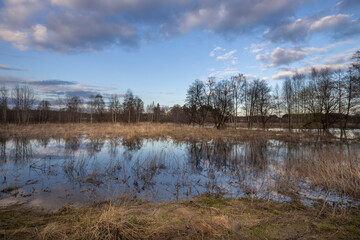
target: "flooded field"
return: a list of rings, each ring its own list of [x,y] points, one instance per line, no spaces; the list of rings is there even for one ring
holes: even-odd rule
[[[289,143],[272,140],[262,140],[243,142],[224,141],[192,142],[175,141],[170,138],[163,140],[135,139],[130,141],[121,138],[95,139],[81,137],[68,139],[0,139],[0,207],[5,207],[13,204],[22,203],[28,206],[52,210],[67,204],[81,205],[101,202],[109,200],[119,202],[142,200],[157,202],[181,199],[188,199],[200,194],[207,193],[222,194],[232,198],[246,197],[263,198],[278,201],[289,201],[294,198],[298,199],[308,206],[320,199],[335,205],[359,205],[359,193],[356,188],[359,178],[341,173],[337,185],[330,182],[324,182],[317,176],[310,175],[309,170],[320,167],[312,159],[320,159],[326,163],[334,157],[337,165],[357,170],[360,164],[359,159],[360,144],[354,143],[347,145],[338,143],[334,144],[314,143]],[[333,169],[329,168],[330,174],[337,174]]]

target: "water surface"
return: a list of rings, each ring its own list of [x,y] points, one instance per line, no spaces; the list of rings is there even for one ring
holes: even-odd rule
[[[359,144],[345,145],[335,144],[330,146],[322,144],[292,144],[274,140],[266,141],[262,140],[237,143],[230,141],[190,142],[177,142],[171,139],[161,140],[136,139],[131,141],[120,138],[102,139],[91,139],[82,137],[70,139],[0,139],[0,203],[0,207],[21,203],[29,206],[52,210],[67,204],[81,205],[101,202],[109,200],[117,202],[143,200],[157,202],[180,199],[187,199],[203,193],[219,193],[229,197],[251,197],[271,199],[277,201],[288,201],[292,199],[283,189],[284,181],[288,181],[282,168],[288,164],[290,159],[301,159],[321,148],[338,148],[340,152],[360,149]],[[294,183],[285,182],[305,204],[310,204],[317,199],[335,203],[354,203],[356,200],[317,188],[313,188],[305,181]]]

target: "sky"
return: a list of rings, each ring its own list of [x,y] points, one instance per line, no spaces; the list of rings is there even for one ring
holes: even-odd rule
[[[144,100],[145,104],[153,102],[169,106],[176,104],[183,105],[189,85],[196,79],[205,80],[210,76],[220,80],[242,73],[249,79],[264,79],[273,87],[295,71],[308,74],[311,66],[345,70],[351,61],[351,55],[360,48],[360,0],[354,0],[164,0],[0,0],[0,85],[5,85],[10,88],[16,85],[25,84],[33,88],[39,98],[50,100],[65,96],[77,96],[87,97],[92,94],[101,93],[106,97],[112,94],[123,94],[129,89]]]

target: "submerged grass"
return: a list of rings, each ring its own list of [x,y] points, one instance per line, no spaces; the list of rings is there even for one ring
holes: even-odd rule
[[[5,138],[13,137],[22,138],[66,138],[73,138],[82,135],[86,135],[90,138],[97,138],[116,137],[120,136],[126,139],[141,138],[163,139],[170,137],[176,140],[193,140],[208,141],[213,139],[226,138],[237,140],[249,140],[254,138],[275,139],[289,141],[299,141],[311,136],[310,133],[295,133],[279,131],[248,130],[246,129],[224,129],[220,130],[198,126],[173,124],[171,123],[155,123],[119,124],[104,123],[88,124],[90,123],[78,124],[68,123],[66,124],[46,124],[24,125],[9,125],[0,127],[0,137]]]
[[[350,196],[355,199],[360,199],[360,159],[357,150],[348,151],[344,151],[331,147],[327,148],[307,153],[303,158],[292,158],[287,161],[285,165],[285,175],[292,180],[302,182],[305,180],[309,184],[314,187],[319,187],[326,191],[332,191],[344,196]]]
[[[0,238],[7,239],[299,239],[360,239],[360,209],[348,209],[346,213],[333,211],[329,206],[323,207],[300,208],[291,203],[276,203],[264,200],[246,199],[227,199],[211,196],[202,196],[194,200],[181,201],[152,204],[141,202],[118,206],[110,203],[101,205],[81,208],[65,207],[53,213],[49,213],[26,209],[20,206],[0,210]]]

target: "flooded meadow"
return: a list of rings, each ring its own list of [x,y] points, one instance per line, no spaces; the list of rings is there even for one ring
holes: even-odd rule
[[[55,210],[67,204],[78,206],[111,201],[120,203],[138,201],[160,202],[176,200],[191,199],[195,196],[207,193],[236,198],[246,197],[267,199],[281,202],[297,199],[307,206],[322,200],[333,205],[359,205],[359,143],[292,143],[283,141],[261,139],[238,142],[230,139],[203,141],[177,141],[171,138],[159,140],[145,139],[125,139],[120,137],[98,138],[93,139],[83,136],[69,139],[57,138],[40,139],[18,138],[0,139],[0,208],[18,204],[50,210]]]

